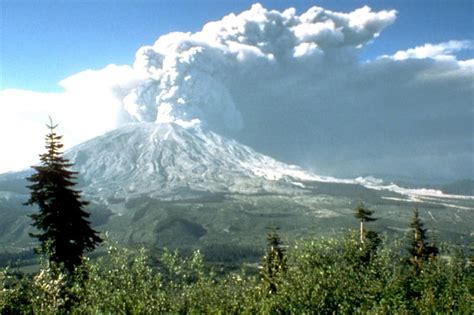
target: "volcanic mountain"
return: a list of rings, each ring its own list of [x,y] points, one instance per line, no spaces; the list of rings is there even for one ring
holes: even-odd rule
[[[213,132],[204,130],[199,127],[190,127],[186,128],[174,123],[139,123],[125,126],[79,145],[70,150],[66,155],[74,164],[81,177],[81,184],[86,194],[104,199],[117,198],[126,198],[143,195],[161,199],[184,199],[208,193],[237,193],[242,194],[271,193],[296,193],[301,190],[301,183],[295,182],[295,179],[309,179],[314,178],[300,168],[279,162],[235,141],[220,136]]]
[[[275,223],[289,238],[302,237],[315,233],[320,234],[335,233],[342,228],[353,226],[352,207],[362,199],[375,209],[380,220],[373,224],[381,230],[396,233],[404,231],[410,219],[412,208],[418,207],[436,228],[449,237],[458,240],[469,234],[474,211],[474,197],[446,195],[440,191],[427,189],[407,189],[372,178],[360,178],[349,180],[318,176],[295,166],[286,164],[259,153],[249,147],[198,126],[184,127],[175,123],[137,123],[126,125],[74,147],[65,153],[78,173],[78,187],[83,193],[83,198],[90,201],[91,222],[102,232],[107,231],[112,239],[124,243],[143,243],[155,246],[212,248],[217,245],[253,246],[264,241],[265,227]],[[0,252],[15,252],[35,245],[28,234],[32,230],[27,215],[36,210],[22,205],[28,196],[26,177],[33,171],[26,171],[0,175],[0,230],[4,233],[0,240]]]

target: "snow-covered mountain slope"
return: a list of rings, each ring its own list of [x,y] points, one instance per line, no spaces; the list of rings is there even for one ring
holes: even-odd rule
[[[106,201],[110,199],[126,199],[130,197],[145,196],[169,200],[187,199],[207,193],[226,193],[249,194],[261,193],[296,194],[308,192],[307,184],[313,182],[360,185],[372,190],[395,192],[400,195],[399,200],[443,202],[454,199],[474,200],[472,196],[463,196],[447,195],[438,190],[428,189],[408,189],[370,177],[351,179],[341,179],[315,175],[296,166],[283,163],[261,154],[246,146],[199,127],[184,127],[174,123],[137,123],[125,126],[93,139],[73,148],[65,154],[74,163],[76,171],[80,172],[81,188],[91,198]]]
[[[307,185],[312,182],[359,185],[372,190],[395,192],[406,200],[417,201],[437,199],[447,200],[454,199],[474,201],[474,196],[460,196],[443,194],[440,190],[426,189],[408,189],[370,177],[361,177],[354,179],[341,179],[313,174],[293,165],[286,164],[261,154],[246,146],[200,127],[186,127],[173,123],[136,123],[127,125],[85,142],[73,148],[64,154],[70,159],[79,175],[80,188],[89,198],[106,201],[110,199],[125,199],[138,196],[147,196],[160,199],[175,200],[192,198],[207,193],[221,193],[254,194],[259,193],[298,194],[312,191]],[[24,178],[31,174],[31,169],[21,172],[0,175],[0,196],[2,190],[25,193]],[[6,184],[9,189],[2,189]]]
[[[79,145],[69,151],[65,154],[74,164],[75,170],[79,172],[81,188],[86,194],[107,199],[112,198],[125,198],[135,195],[144,195],[168,199],[178,199],[187,198],[201,192],[224,192],[250,194],[266,192],[285,193],[285,194],[303,192],[301,184],[292,180],[292,178],[311,179],[311,176],[298,167],[285,164],[258,153],[248,147],[198,127],[185,128],[173,123],[139,123],[125,126]]]
[[[378,217],[393,230],[403,230],[409,222],[412,208],[418,207],[449,236],[454,233],[460,238],[471,233],[474,204],[474,197],[447,195],[438,190],[426,189],[408,189],[372,178],[341,179],[319,176],[261,154],[246,146],[199,127],[185,127],[172,123],[138,123],[125,126],[78,145],[65,153],[78,173],[78,188],[91,203],[88,209],[92,215],[91,221],[103,231],[110,231],[112,239],[122,242],[145,242],[162,246],[184,246],[234,242],[253,245],[256,238],[265,234],[265,227],[273,221],[297,237],[313,232],[330,233],[334,229],[353,226],[352,209],[359,199],[377,209]],[[0,174],[0,232],[0,251],[16,251],[31,247],[31,220],[26,216],[37,209],[21,205],[27,200],[29,192],[25,178],[32,173],[32,169],[21,172]],[[197,236],[183,228],[182,224],[200,231]]]

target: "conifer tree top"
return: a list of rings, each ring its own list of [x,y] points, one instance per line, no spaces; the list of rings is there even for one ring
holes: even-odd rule
[[[415,266],[418,271],[423,267],[423,262],[435,257],[439,252],[438,248],[434,245],[428,243],[428,238],[426,234],[427,230],[423,227],[424,225],[419,216],[419,211],[416,207],[413,212],[413,216],[412,220],[410,224],[412,230],[410,246],[408,247],[408,251],[411,256],[409,260],[411,264]]]
[[[58,265],[65,270],[71,272],[81,263],[82,255],[86,252],[92,250],[102,241],[97,232],[91,228],[88,219],[90,215],[84,209],[88,202],[81,200],[80,191],[74,190],[76,173],[68,169],[73,165],[62,155],[61,149],[63,145],[61,142],[62,136],[58,135],[55,130],[56,126],[51,119],[47,127],[49,131],[45,138],[45,146],[46,152],[40,155],[40,165],[32,167],[36,172],[26,179],[32,183],[28,188],[32,191],[26,205],[38,205],[39,212],[32,214],[33,226],[40,232],[31,235],[39,240],[40,244],[39,251],[47,256],[50,262]]]
[[[375,212],[367,208],[363,202],[359,202],[357,206],[354,210],[354,216],[361,221],[365,222],[369,222],[377,220],[377,218],[373,218],[372,215]]]

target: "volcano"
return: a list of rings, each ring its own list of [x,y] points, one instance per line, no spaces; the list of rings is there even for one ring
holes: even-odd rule
[[[166,200],[180,200],[203,194],[222,193],[253,194],[264,193],[296,194],[304,192],[301,180],[316,179],[316,177],[296,166],[285,164],[269,157],[258,153],[251,148],[198,127],[190,127],[186,128],[174,123],[139,123],[125,126],[79,145],[69,151],[65,154],[73,163],[76,171],[80,173],[80,184],[86,194],[106,200],[112,198],[130,198],[143,195]]]
[[[199,126],[185,127],[175,123],[136,123],[126,125],[74,147],[65,153],[78,173],[78,189],[82,191],[84,199],[91,201],[89,208],[93,225],[100,231],[108,232],[112,239],[124,243],[137,243],[173,247],[212,247],[218,245],[253,246],[264,240],[267,225],[276,224],[291,238],[320,234],[334,233],[353,224],[352,209],[358,201],[364,200],[375,210],[380,220],[373,225],[391,233],[399,233],[407,227],[413,208],[417,207],[430,221],[435,228],[450,238],[461,239],[471,232],[474,209],[474,197],[449,195],[433,189],[408,189],[372,178],[340,179],[316,175],[301,168],[278,161],[236,141],[219,135]],[[35,246],[28,234],[32,229],[27,215],[36,210],[22,205],[28,196],[26,177],[31,173],[31,169],[21,172],[0,175],[0,229],[4,232],[0,240],[0,251],[16,251]]]

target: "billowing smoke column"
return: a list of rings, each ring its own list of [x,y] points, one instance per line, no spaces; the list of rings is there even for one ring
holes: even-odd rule
[[[33,127],[27,113],[40,110],[51,114],[67,128],[66,135],[74,144],[117,127],[124,122],[174,122],[183,126],[200,126],[234,139],[274,158],[302,166],[317,173],[335,176],[384,175],[405,175],[411,178],[474,178],[474,132],[472,102],[474,95],[474,60],[458,60],[457,53],[462,50],[473,50],[473,43],[467,40],[427,44],[362,61],[359,56],[382,31],[396,20],[396,11],[374,12],[366,6],[349,13],[338,13],[315,7],[299,15],[292,8],[282,12],[268,10],[257,4],[237,15],[231,14],[219,21],[207,23],[198,33],[173,33],[160,37],[154,45],[139,48],[133,67],[112,65],[97,71],[84,71],[60,82],[66,92],[52,95],[27,91],[0,91],[0,104],[12,104],[0,108],[0,131]],[[10,151],[27,150],[23,143],[41,143],[41,138],[33,139],[31,135],[41,135],[46,113],[34,131],[23,132],[22,138],[8,138],[3,145]],[[36,152],[23,152],[22,156],[36,156]]]
[[[348,62],[359,48],[378,35],[381,30],[395,20],[395,11],[373,12],[366,6],[349,14],[331,12],[315,6],[299,17],[292,8],[282,12],[267,10],[256,3],[250,10],[237,15],[231,14],[216,22],[208,23],[199,33],[172,33],[162,37],[152,46],[143,47],[138,51],[134,69],[146,74],[147,79],[131,91],[124,99],[124,108],[136,121],[176,122],[184,125],[203,124],[215,131],[226,133],[234,133],[241,130],[245,121],[240,106],[248,107],[239,100],[251,97],[248,93],[259,94],[259,98],[266,93],[273,94],[270,90],[290,91],[302,81],[308,81],[308,74],[324,71],[323,66],[329,62]],[[247,109],[250,115],[261,115],[262,108]],[[315,82],[305,82],[306,86],[319,84]],[[269,109],[267,116],[273,115]]]
[[[298,16],[293,8],[282,12],[268,10],[257,4],[239,15],[230,14],[219,21],[207,23],[199,33],[173,33],[160,37],[153,46],[146,46],[138,50],[133,71],[141,80],[124,94],[122,104],[127,117],[135,121],[175,122],[185,126],[200,125],[227,136],[233,137],[263,153],[285,161],[311,168],[315,171],[338,176],[398,174],[424,178],[473,176],[473,114],[472,109],[474,62],[457,60],[455,52],[473,48],[470,41],[454,41],[438,44],[429,44],[364,62],[359,61],[359,52],[397,18],[395,10],[374,12],[366,6],[349,13],[338,13],[315,7]]]

